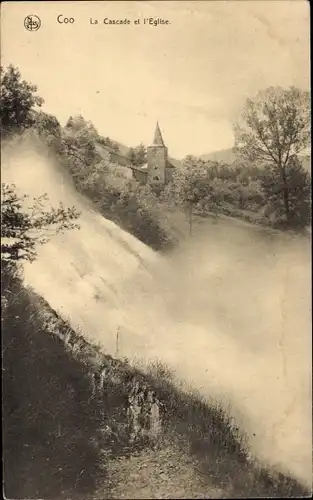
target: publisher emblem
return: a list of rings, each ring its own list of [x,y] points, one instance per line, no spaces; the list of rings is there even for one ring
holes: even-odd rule
[[[35,15],[28,15],[25,19],[24,21],[24,25],[27,30],[30,31],[37,31],[41,26],[41,21],[39,17]]]

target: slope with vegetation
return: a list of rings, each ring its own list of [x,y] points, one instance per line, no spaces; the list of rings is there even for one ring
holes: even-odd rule
[[[145,371],[133,367],[125,360],[116,360],[88,342],[65,321],[54,312],[47,303],[32,290],[23,287],[22,261],[36,259],[36,244],[45,244],[54,232],[79,229],[79,215],[74,207],[45,208],[50,200],[21,198],[16,194],[15,187],[4,184],[2,190],[1,302],[2,308],[4,494],[8,498],[85,498],[141,498],[147,495],[177,498],[196,492],[197,498],[265,496],[305,496],[309,493],[293,479],[278,472],[265,470],[250,454],[243,435],[228,415],[215,401],[205,402],[196,392],[179,387],[171,373],[158,362]],[[80,125],[73,133],[73,123],[63,131],[56,118],[33,108],[42,105],[42,100],[35,96],[36,88],[23,81],[17,69],[11,67],[1,73],[1,131],[4,139],[27,130],[40,136],[72,174],[78,190],[89,196],[104,215],[115,220],[153,247],[162,248],[169,243],[172,227],[165,227],[165,219],[160,212],[165,202],[147,187],[141,188],[109,162],[97,156],[94,140],[97,133],[91,125],[80,120]],[[196,171],[190,182],[179,184],[178,199],[198,204],[199,186]],[[158,410],[155,417],[158,431],[156,436],[148,416],[151,393]],[[133,408],[134,387],[141,403]],[[201,189],[208,184],[200,167]],[[138,415],[134,421],[134,408]]]
[[[3,359],[4,377],[3,392],[4,414],[4,485],[6,498],[144,498],[148,490],[156,498],[161,493],[168,498],[184,498],[189,493],[201,498],[226,498],[254,496],[289,497],[305,495],[306,491],[291,478],[277,472],[268,471],[251,459],[242,436],[229,417],[218,404],[205,402],[196,392],[179,389],[174,382],[172,376],[161,363],[155,363],[144,373],[128,364],[127,360],[118,361],[88,343],[63,320],[39,297],[32,291],[24,288],[19,278],[4,273],[2,297],[7,300],[2,319],[3,327]],[[140,391],[153,391],[156,395],[160,410],[161,431],[156,442],[143,420],[136,440],[132,440],[132,429],[127,410],[131,393],[137,381]],[[104,384],[94,392],[93,384],[94,377],[104,365],[106,369]],[[144,416],[147,400],[143,400],[140,412]],[[131,489],[127,477],[133,477]]]

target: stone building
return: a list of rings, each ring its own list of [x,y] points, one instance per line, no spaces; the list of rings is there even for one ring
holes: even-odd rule
[[[147,163],[141,167],[137,167],[130,165],[133,173],[133,176],[140,184],[161,185],[167,184],[172,178],[173,170],[175,167],[169,159],[168,156],[168,149],[165,144],[160,129],[159,125],[157,122],[153,143],[147,147]]]
[[[129,175],[141,184],[160,185],[167,184],[172,178],[173,171],[177,167],[179,162],[168,157],[168,149],[165,144],[160,129],[158,122],[155,131],[153,143],[147,147],[147,163],[140,167],[132,165],[130,158],[118,152],[113,151],[109,146],[97,145],[98,151],[101,155],[104,152],[108,153],[111,161],[121,166],[125,167],[131,171]]]

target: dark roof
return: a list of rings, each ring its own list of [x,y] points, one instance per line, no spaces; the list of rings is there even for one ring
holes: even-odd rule
[[[140,172],[144,172],[144,173],[148,171],[148,165],[147,163],[140,167],[138,167],[133,165],[129,165],[129,168],[140,171]],[[168,160],[166,166],[166,168],[176,168],[176,166],[172,163],[173,162]]]
[[[180,160],[174,159],[176,158],[169,157],[168,159],[169,163],[173,166],[172,167],[176,168],[180,168],[182,164],[182,161]]]
[[[168,160],[167,163],[166,167],[169,168],[176,168],[175,164],[174,166],[172,162]]]
[[[141,168],[133,165],[129,165],[128,167],[133,170],[140,171],[138,172],[146,173],[148,172],[147,168]]]
[[[104,145],[97,143],[96,145],[96,149],[98,153],[102,156],[101,153],[106,152],[107,152],[111,155],[114,155],[115,157],[125,159],[130,163],[130,159],[126,156],[122,154],[119,152],[114,151],[113,149],[106,145]]]
[[[156,145],[165,147],[165,146],[160,129],[158,122],[157,121],[156,128],[154,136],[153,145]]]

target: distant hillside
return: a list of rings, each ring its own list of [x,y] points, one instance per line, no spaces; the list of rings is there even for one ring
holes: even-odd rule
[[[204,160],[216,161],[221,162],[228,164],[232,164],[235,161],[236,157],[231,147],[230,149],[225,149],[210,153],[201,155],[200,157]],[[308,155],[299,155],[300,158],[305,169],[310,171],[311,169],[311,157]]]
[[[214,161],[223,162],[229,164],[233,163],[235,161],[236,157],[234,153],[233,152],[232,148],[228,148],[230,149],[225,149],[210,153],[201,155],[200,158],[207,161]]]
[[[111,160],[118,163],[128,165],[129,161],[127,155],[127,150],[125,154],[125,149],[122,150],[120,147],[119,152],[115,152],[108,146],[102,144],[96,143],[96,150],[103,160],[109,152],[110,156],[111,154]],[[117,161],[120,159],[125,159],[125,162],[121,163],[123,162]],[[126,146],[123,147],[126,148]]]
[[[205,154],[200,155],[200,158],[206,161],[214,161],[221,162],[227,164],[231,164],[236,160],[236,156],[232,148],[227,148],[229,149],[224,149]],[[122,156],[127,157],[130,149],[132,148],[126,145],[114,140],[114,141],[119,147],[119,154]],[[302,162],[303,166],[306,170],[311,171],[311,159],[310,155],[299,155]],[[170,162],[176,167],[180,167],[183,160],[178,160],[169,156]],[[103,146],[102,145],[102,149],[107,149],[110,153],[110,148]]]
[[[118,145],[120,154],[123,156],[127,156],[128,152],[129,154],[130,147],[127,146],[119,142],[114,140],[114,142]]]

